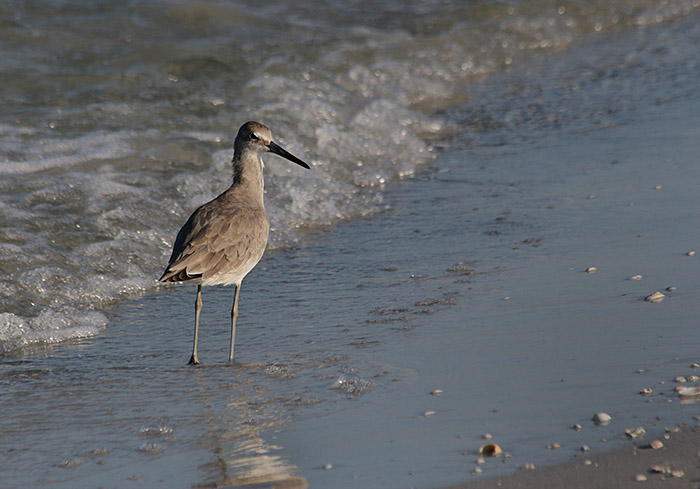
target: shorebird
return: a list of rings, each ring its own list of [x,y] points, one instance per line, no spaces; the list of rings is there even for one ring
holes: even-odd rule
[[[233,169],[233,182],[229,188],[213,200],[197,208],[177,234],[169,262],[159,282],[185,282],[197,285],[193,350],[189,364],[198,365],[197,345],[200,313],[202,306],[201,292],[202,286],[217,285],[235,285],[231,316],[231,332],[229,362],[233,362],[238,300],[242,280],[256,265],[263,255],[268,240],[269,224],[263,201],[263,191],[264,187],[262,153],[272,152],[309,170],[308,165],[272,141],[271,132],[265,125],[250,121],[241,126],[234,142]]]

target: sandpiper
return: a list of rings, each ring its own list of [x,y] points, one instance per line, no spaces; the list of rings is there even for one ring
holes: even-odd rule
[[[231,312],[231,333],[229,362],[233,362],[236,324],[239,294],[243,278],[252,270],[262,257],[268,240],[269,224],[263,201],[263,191],[264,187],[262,153],[273,152],[309,170],[309,165],[273,142],[270,130],[263,124],[251,121],[242,125],[235,139],[232,163],[233,169],[233,183],[228,189],[213,200],[197,208],[178,233],[173,248],[169,263],[160,279],[161,282],[186,282],[198,285],[195,306],[195,323],[192,355],[189,364],[198,365],[197,347],[199,320],[202,305],[201,292],[202,286],[215,285],[235,285],[233,304]]]

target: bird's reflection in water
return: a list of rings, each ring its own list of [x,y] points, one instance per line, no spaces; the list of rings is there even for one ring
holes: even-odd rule
[[[223,407],[220,403],[221,399],[220,394],[204,399],[203,420],[208,428],[201,443],[212,452],[214,459],[199,466],[205,481],[195,487],[204,488],[291,489],[306,489],[309,485],[307,479],[297,474],[300,469],[275,452],[282,448],[268,444],[260,435],[264,432],[270,432],[287,423],[288,419],[284,405],[285,399],[275,398],[256,392],[250,394],[242,391],[256,390],[254,386],[237,384],[228,391],[231,396]]]

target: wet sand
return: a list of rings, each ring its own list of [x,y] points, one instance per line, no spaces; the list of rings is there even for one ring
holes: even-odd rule
[[[661,437],[663,449],[651,449],[648,443],[630,443],[629,447],[614,452],[590,456],[581,456],[568,463],[531,470],[523,470],[511,475],[453,486],[449,489],[471,488],[476,489],[509,488],[516,489],[550,488],[555,489],[583,489],[626,488],[630,487],[654,489],[694,489],[700,486],[700,429],[693,427],[677,433],[670,434],[668,440]]]

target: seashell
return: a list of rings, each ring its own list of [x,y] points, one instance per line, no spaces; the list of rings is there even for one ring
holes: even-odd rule
[[[634,439],[645,434],[645,431],[643,427],[632,427],[634,428],[629,428],[624,431],[629,438]]]
[[[648,469],[652,472],[656,473],[669,474],[671,473],[671,469],[668,463],[663,463],[665,464],[655,464],[653,465]]]
[[[653,440],[650,444],[650,448],[656,450],[663,448],[663,443],[659,440]]]
[[[651,294],[647,296],[643,299],[647,302],[651,302],[656,303],[661,302],[665,297],[665,295],[659,291],[656,291]]]
[[[642,395],[647,396],[652,395],[653,392],[651,388],[645,388],[640,391],[641,396]]]
[[[590,267],[588,267],[585,271],[588,273],[593,273],[597,271],[598,269],[596,267],[592,266]]]
[[[502,450],[499,445],[495,444],[486,444],[479,448],[478,454],[483,457],[497,457],[502,454]]]
[[[686,256],[694,256],[696,252],[694,251],[688,251],[686,254]]]
[[[690,387],[684,387],[680,386],[676,389],[681,399],[689,399],[700,398],[700,387],[696,386]]]
[[[640,280],[644,277],[641,275],[637,274],[637,275],[630,276],[628,280]]]
[[[596,425],[600,425],[602,426],[606,425],[611,421],[612,417],[608,414],[603,412],[599,412],[594,415],[593,420]]]

